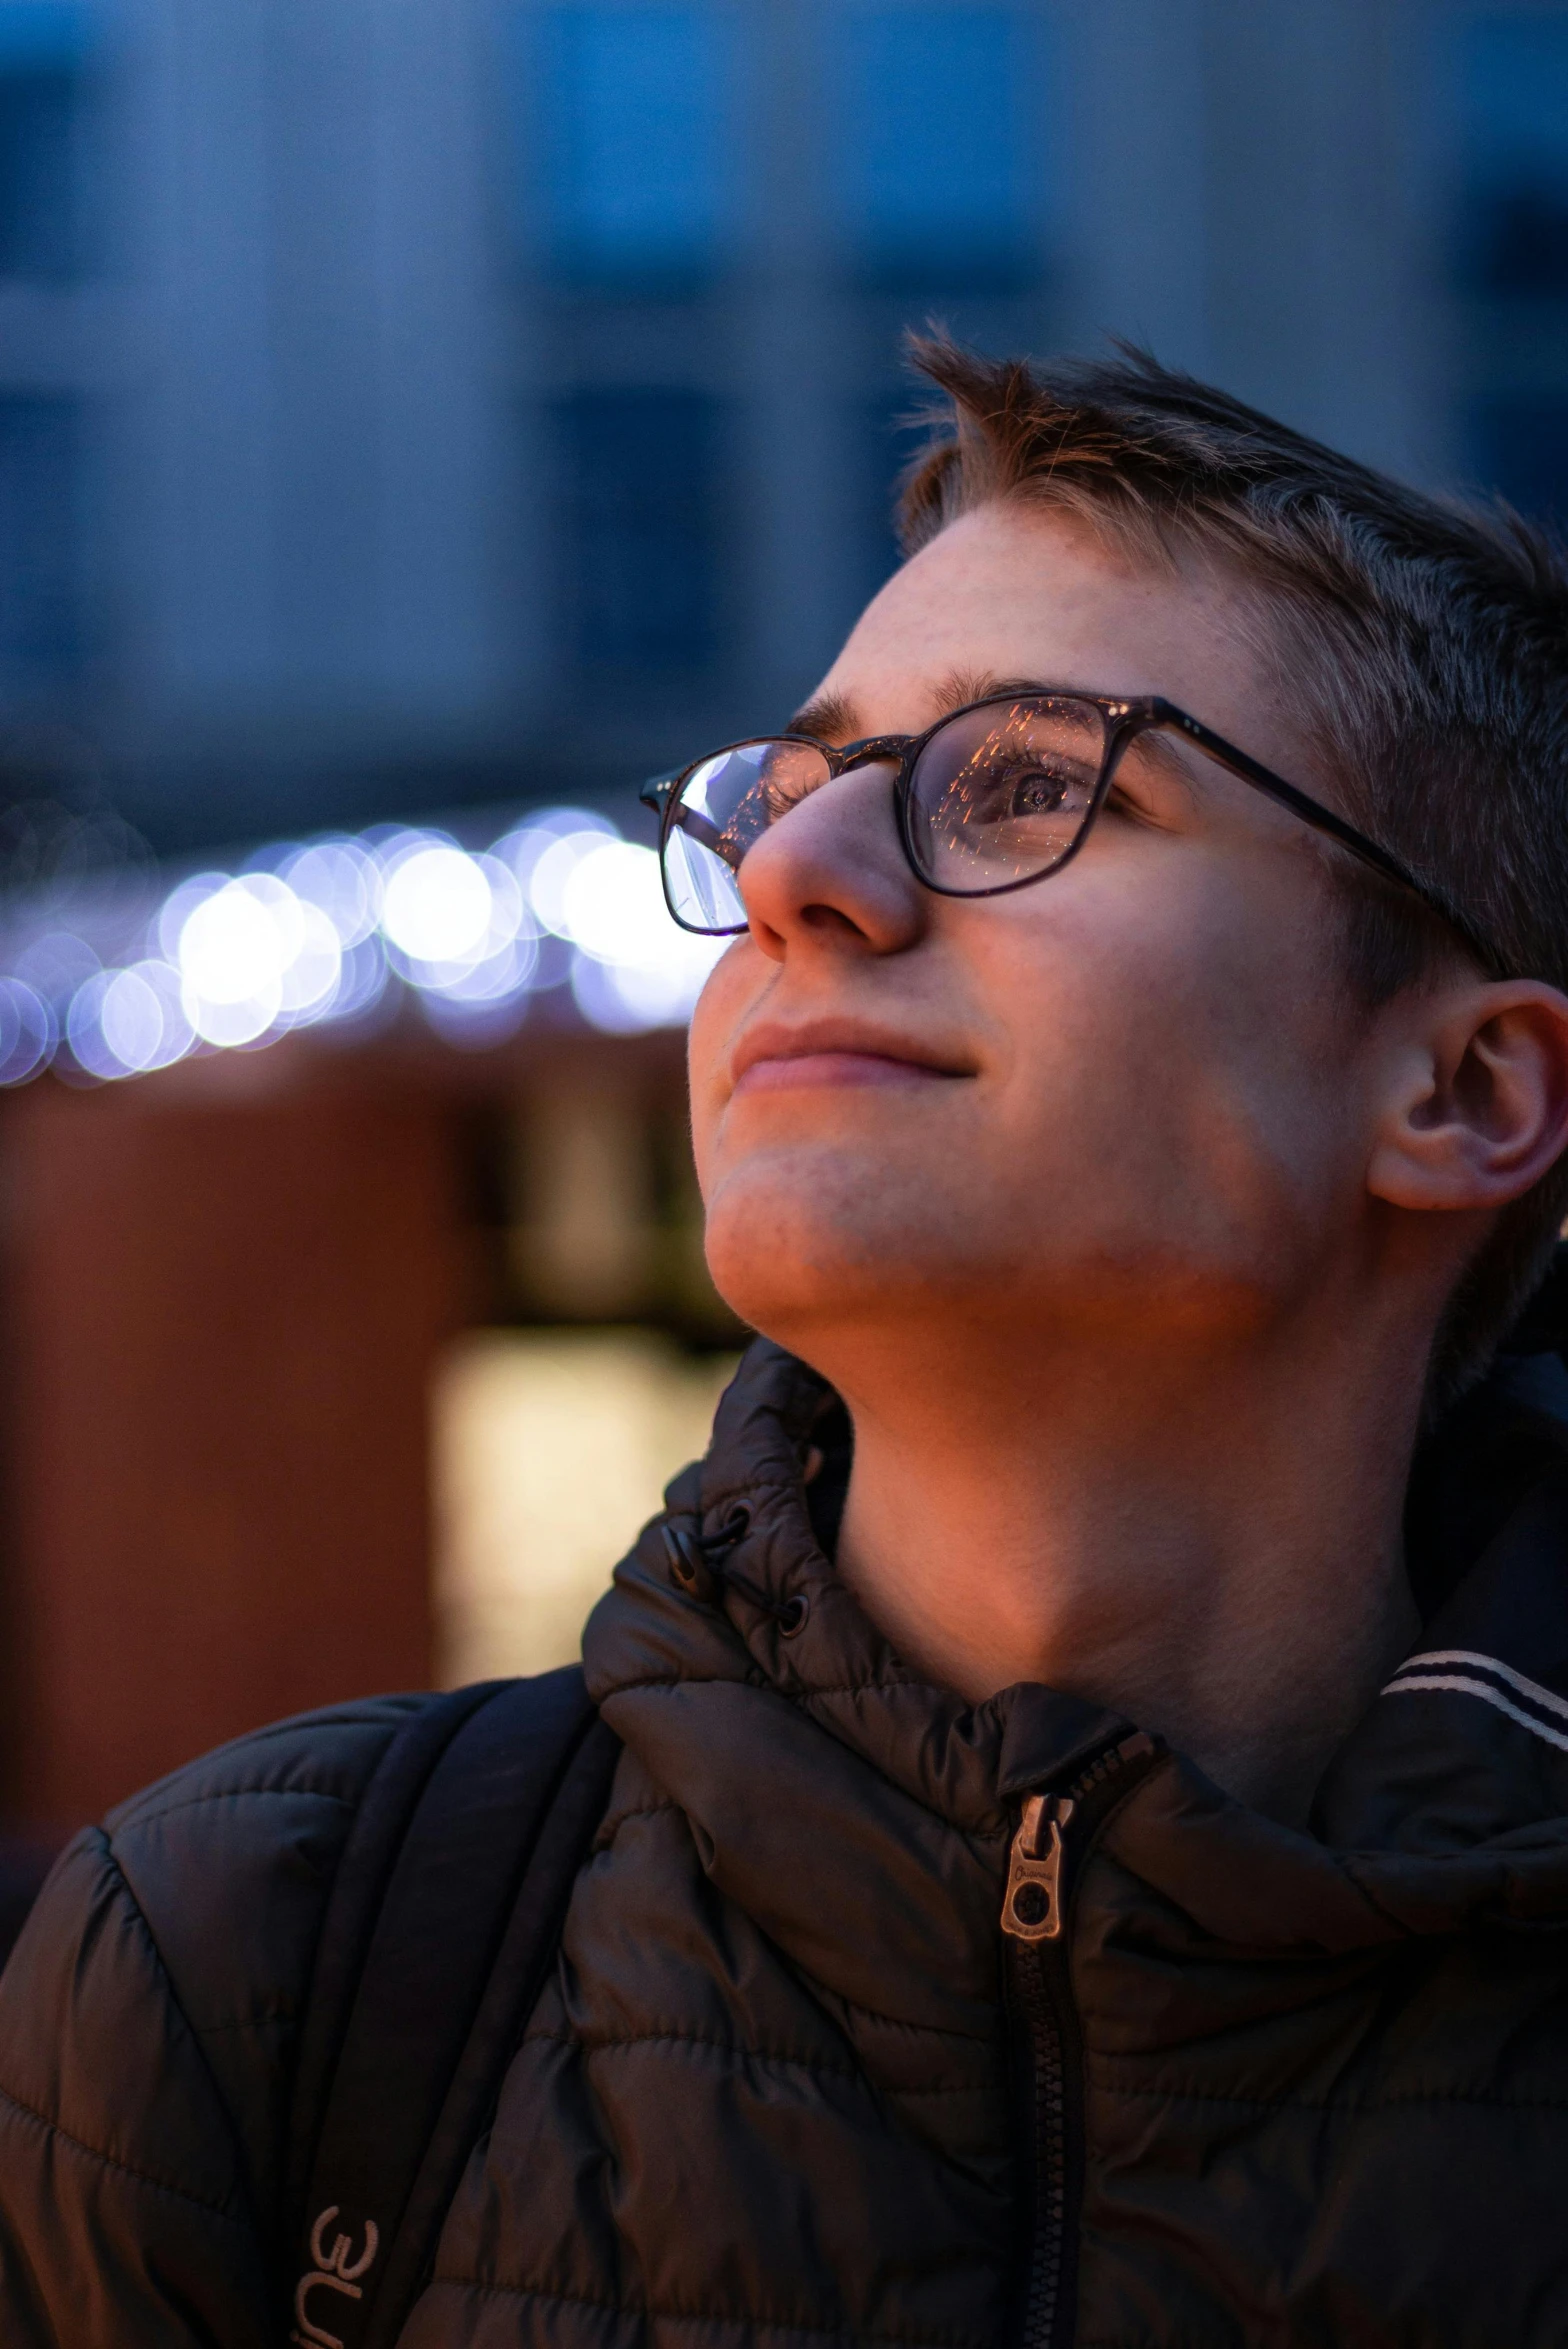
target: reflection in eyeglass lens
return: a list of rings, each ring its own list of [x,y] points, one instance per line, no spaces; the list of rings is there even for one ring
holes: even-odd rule
[[[745,855],[768,828],[830,777],[828,763],[820,750],[800,740],[770,739],[722,752],[701,763],[686,780],[673,812],[664,855],[665,885],[673,913],[689,927],[714,935],[745,928],[746,912],[736,878]]]
[[[962,886],[962,868],[977,867],[970,885],[985,889],[1040,873],[1066,856],[1086,822],[1103,759],[1104,731],[1100,714],[1092,705],[1056,700],[995,705],[963,713],[934,735],[916,763],[911,792],[911,836],[924,868],[947,887]]]
[[[746,853],[765,831],[830,777],[827,762],[816,748],[798,741],[776,740],[746,744],[704,762],[687,781],[673,823],[721,858],[734,872]]]

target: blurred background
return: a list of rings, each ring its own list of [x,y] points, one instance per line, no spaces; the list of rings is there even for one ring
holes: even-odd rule
[[[23,1859],[156,1772],[271,1715],[363,1691],[556,1663],[666,1475],[696,1448],[741,1334],[706,1285],[684,1123],[680,1031],[707,963],[660,912],[637,782],[734,734],[782,722],[892,562],[890,490],[913,437],[900,333],[934,318],[989,349],[1087,348],[1120,333],[1369,459],[1428,484],[1496,487],[1529,512],[1568,519],[1568,7],[1429,0],[321,0],[0,0],[0,1812]]]

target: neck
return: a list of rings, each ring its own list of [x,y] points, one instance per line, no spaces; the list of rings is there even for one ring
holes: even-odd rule
[[[1113,1707],[1184,1751],[1227,1791],[1287,1822],[1302,1823],[1325,1765],[1412,1641],[1418,1624],[1403,1566],[1400,1523],[1420,1389],[1421,1349],[1391,1341],[1350,1359],[1331,1315],[1326,1326],[1197,1363],[1179,1343],[1161,1354],[1182,1362],[1181,1378],[1140,1375],[1139,1363],[1019,1346],[1003,1359],[974,1332],[940,1331],[835,1369],[815,1351],[852,1413],[856,1449],[838,1550],[840,1570],[909,1663],[976,1700],[1028,1679]]]

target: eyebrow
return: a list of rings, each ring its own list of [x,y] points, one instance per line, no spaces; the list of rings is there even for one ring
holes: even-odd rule
[[[934,708],[933,723],[970,704],[1000,695],[1045,693],[1058,690],[1029,677],[999,677],[988,671],[952,670],[930,688]],[[837,745],[864,737],[858,711],[846,696],[833,691],[810,699],[787,723],[785,732]]]
[[[834,745],[860,737],[858,714],[846,697],[834,691],[812,698],[788,720],[784,731],[790,735],[802,735]]]
[[[1032,678],[999,676],[992,672],[957,669],[949,672],[932,688],[937,717],[943,717],[970,704],[999,696],[1048,694],[1070,690]]]

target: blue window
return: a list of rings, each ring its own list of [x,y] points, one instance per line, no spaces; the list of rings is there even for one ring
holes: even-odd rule
[[[720,413],[715,400],[680,389],[582,390],[559,402],[556,415],[561,551],[562,622],[566,653],[576,667],[692,672],[712,662],[719,644],[721,518]]]
[[[46,696],[71,680],[82,660],[81,523],[82,422],[77,401],[61,396],[13,395],[0,397],[0,696],[12,702]]]
[[[4,0],[0,7],[0,279],[67,280],[77,275],[83,264],[83,125],[89,21],[83,10],[64,0]]]
[[[1473,402],[1469,418],[1469,458],[1474,477],[1532,518],[1568,531],[1568,390],[1530,393],[1490,395]]]
[[[1443,153],[1451,191],[1455,291],[1479,309],[1466,338],[1469,380],[1462,419],[1465,469],[1481,485],[1499,491],[1523,512],[1568,528],[1568,378],[1556,354],[1568,311],[1568,13],[1557,10],[1476,15],[1460,20],[1448,57]]]
[[[535,198],[542,204],[550,260],[560,275],[598,287],[684,291],[721,266],[733,204],[729,150],[730,22],[713,7],[635,0],[603,6],[585,2],[519,18],[526,90],[524,137],[541,170]]]
[[[1036,163],[1042,135],[1030,128],[1039,26],[1026,26],[1016,8],[987,5],[930,5],[912,0],[906,5],[853,8],[842,23],[841,128],[835,147],[850,240],[864,269],[879,281],[933,288],[949,283],[971,290],[1013,285],[1033,274],[1034,220],[1041,194]]]
[[[1479,18],[1465,26],[1459,46],[1453,96],[1459,153],[1457,261],[1461,283],[1476,292],[1503,297],[1568,296],[1568,16],[1555,13]]]

